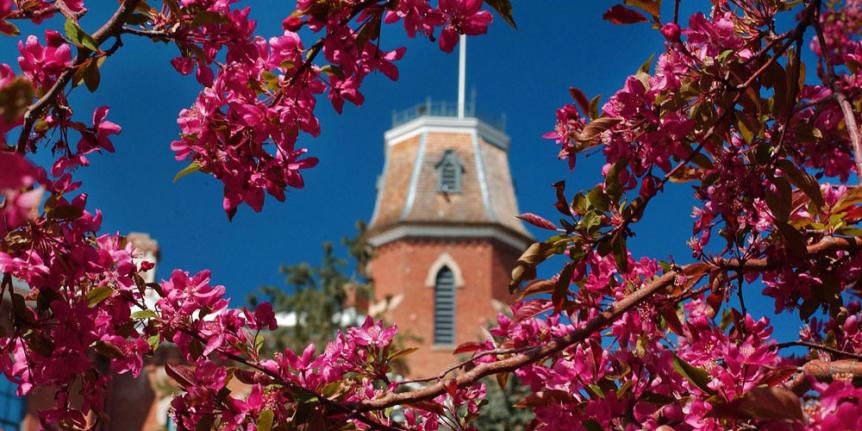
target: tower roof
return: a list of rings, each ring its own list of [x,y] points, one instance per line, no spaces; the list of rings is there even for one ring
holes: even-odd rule
[[[533,239],[515,215],[519,215],[507,157],[509,138],[502,130],[474,117],[459,118],[447,115],[447,109],[436,109],[429,103],[427,109],[408,119],[403,114],[393,116],[395,126],[385,133],[385,166],[378,183],[378,196],[369,229],[371,243],[379,245],[404,237],[494,237],[516,248],[523,248]]]

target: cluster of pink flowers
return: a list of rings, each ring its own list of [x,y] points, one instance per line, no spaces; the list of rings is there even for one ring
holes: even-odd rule
[[[379,2],[348,1],[324,4],[311,1],[298,1],[296,13],[284,20],[284,34],[266,40],[254,34],[255,22],[249,19],[249,9],[236,10],[231,8],[232,1],[183,1],[180,10],[153,16],[153,30],[167,29],[183,55],[172,62],[180,73],[187,74],[197,67],[196,77],[204,87],[194,105],[179,114],[181,137],[171,145],[178,159],[191,159],[196,168],[211,174],[224,183],[224,209],[231,218],[240,204],[245,203],[256,211],[261,211],[266,193],[282,201],[286,187],[303,188],[301,170],[315,166],[318,159],[304,156],[308,149],[296,147],[301,133],[317,136],[321,129],[315,113],[317,94],[326,93],[336,111],[341,112],[346,101],[360,106],[365,99],[359,88],[366,76],[377,70],[393,80],[398,80],[398,71],[393,62],[404,56],[405,48],[383,51],[369,41],[378,36],[382,22],[391,23],[403,18],[409,36],[419,32],[432,39],[435,28],[443,27],[439,38],[442,50],[451,51],[457,41],[457,34],[483,34],[492,19],[490,13],[481,9],[481,0],[446,0],[434,9],[427,0],[398,2],[395,9],[388,10]],[[317,45],[306,47],[297,33],[303,27],[324,35]],[[215,18],[203,22],[196,18],[202,9]],[[328,64],[322,65],[310,63],[321,52]],[[216,65],[217,55],[224,50],[227,62]],[[360,23],[356,29],[348,24],[356,14]]]
[[[819,241],[857,236],[862,201],[856,189],[843,185],[856,173],[851,135],[835,93],[840,90],[855,108],[862,99],[862,86],[858,80],[861,3],[850,0],[814,12],[819,3],[806,4],[795,11],[798,26],[768,40],[776,51],[767,55],[764,25],[784,13],[781,8],[757,2],[715,2],[711,14],[694,13],[684,29],[678,22],[662,23],[648,5],[637,5],[650,14],[667,42],[654,67],[647,63],[597,111],[595,102],[573,88],[575,103],[558,109],[555,129],[544,136],[561,144],[560,157],[574,167],[578,154],[599,146],[606,157],[603,183],[569,201],[558,186],[557,209],[571,219],[557,229],[566,231],[565,254],[574,260],[558,277],[572,277],[571,284],[561,293],[562,280],[554,281],[553,298],[534,297],[514,311],[515,319],[502,318],[495,334],[518,348],[573,332],[599,313],[608,300],[622,300],[668,271],[680,269],[675,264],[631,259],[624,245],[649,202],[673,182],[692,183],[698,204],[693,211],[692,255],[703,262],[696,272],[676,276],[674,284],[615,320],[606,334],[595,333],[555,355],[552,361],[538,362],[515,372],[536,392],[524,402],[535,410],[537,429],[723,429],[742,422],[761,429],[853,429],[859,426],[860,389],[846,381],[827,383],[832,376],[804,376],[804,358],[782,357],[768,321],[745,313],[745,304],[730,299],[734,290],[742,297],[758,291],[774,299],[776,313],[799,312],[802,341],[827,350],[812,349],[809,357],[830,361],[859,354],[862,340],[859,329],[858,282],[862,261],[856,247],[819,253]],[[821,82],[813,85],[799,65],[802,37],[812,37],[810,47],[822,60],[816,66]],[[615,22],[650,21],[634,9],[618,6],[605,16]],[[538,322],[516,317],[527,309],[529,315],[555,309],[563,312]],[[538,283],[525,286],[524,294],[549,292]],[[534,218],[524,219],[542,228],[550,222]],[[753,262],[748,270],[723,266]],[[819,34],[824,35],[828,50],[820,49]],[[559,252],[560,236],[548,240]],[[820,183],[825,176],[836,184]]]
[[[569,200],[562,182],[555,185],[562,227],[533,213],[521,219],[558,234],[545,243],[532,245],[514,272],[513,288],[534,277],[537,262],[556,253],[570,260],[556,277],[525,285],[511,315],[501,315],[490,339],[464,347],[475,356],[465,366],[492,366],[500,361],[528,358],[513,371],[534,393],[518,402],[535,413],[532,429],[723,429],[732,426],[779,430],[859,428],[862,390],[841,375],[814,375],[806,364],[862,354],[858,281],[862,270],[859,248],[862,192],[845,184],[855,173],[853,142],[838,95],[853,107],[862,104],[860,2],[807,3],[787,12],[784,5],[745,0],[715,3],[711,12],[693,14],[685,25],[660,20],[657,2],[630,2],[648,14],[665,39],[665,52],[631,76],[603,105],[572,88],[576,104],[561,107],[551,133],[572,169],[578,154],[599,146],[606,159],[601,184]],[[67,36],[47,29],[43,40],[30,35],[19,43],[18,71],[1,64],[0,215],[0,297],[9,297],[10,325],[0,336],[0,368],[24,396],[37,387],[55,387],[55,407],[39,414],[44,427],[86,428],[101,412],[110,375],[95,365],[105,360],[112,372],[140,374],[146,357],[166,343],[174,345],[185,363],[166,366],[181,391],[172,401],[172,416],[183,428],[254,429],[259,426],[334,428],[348,422],[356,428],[470,429],[487,393],[483,383],[443,377],[432,394],[420,391],[396,412],[369,404],[403,388],[393,374],[393,359],[408,353],[392,345],[397,329],[372,320],[343,332],[321,352],[285,350],[269,358],[260,355],[261,332],[277,327],[272,307],[261,303],[255,310],[231,309],[223,286],[213,284],[208,270],[193,275],[177,269],[162,283],[145,283],[142,273],[152,268],[121,235],[100,233],[101,212],[86,209],[87,196],[72,176],[92,152],[112,151],[120,126],[108,120],[108,107],[97,108],[88,122],[77,121],[64,87],[83,82],[93,91],[92,73],[120,44],[103,51],[98,45],[123,32],[175,43],[180,54],[170,62],[180,74],[194,74],[202,89],[193,105],[179,114],[180,137],[171,144],[177,158],[191,161],[183,173],[202,170],[224,183],[224,210],[232,217],[243,202],[259,212],[267,194],[283,201],[287,187],[303,187],[302,171],[318,162],[297,144],[301,135],[321,133],[315,111],[318,98],[327,97],[339,113],[346,102],[362,104],[361,82],[377,70],[394,80],[405,49],[382,50],[377,43],[382,23],[402,22],[409,37],[421,34],[452,52],[460,34],[484,34],[492,18],[480,0],[324,1],[302,0],[283,22],[283,33],[267,39],[256,35],[249,8],[237,8],[235,0],[165,0],[159,10],[136,0],[125,0],[97,42],[76,21],[86,10],[82,1],[0,1],[0,33],[15,34],[15,19],[43,20],[58,13],[67,17]],[[691,246],[696,263],[687,265],[633,257],[626,245],[646,208],[672,182],[692,183],[696,201]],[[779,313],[800,312],[800,344],[815,347],[804,357],[784,357],[768,320],[745,309],[744,297],[760,285]],[[803,77],[801,40],[815,33],[809,47],[818,58],[818,84]],[[620,24],[651,21],[637,10],[618,4],[605,17]],[[55,156],[49,169],[38,168],[25,156],[47,145]],[[792,12],[797,27],[777,35],[773,23]],[[233,379],[250,387],[247,396],[229,390]],[[302,42],[303,30],[321,37],[313,45]],[[5,135],[20,128],[23,134],[14,142]],[[504,12],[508,1],[486,2]],[[549,344],[559,347],[531,357]]]
[[[343,333],[318,356],[311,347],[300,354],[287,350],[270,359],[260,357],[260,332],[276,328],[272,306],[260,303],[255,310],[229,309],[224,287],[211,284],[208,270],[194,275],[178,270],[162,283],[145,283],[142,274],[154,264],[137,260],[138,252],[122,236],[100,234],[101,212],[86,209],[87,196],[73,178],[76,168],[89,165],[89,153],[115,150],[112,140],[122,128],[108,119],[109,107],[96,108],[89,123],[77,121],[63,86],[80,84],[119,46],[106,50],[76,22],[87,10],[81,0],[15,2],[0,0],[0,33],[17,34],[13,21],[26,18],[37,24],[59,13],[67,16],[66,35],[47,29],[43,40],[32,35],[19,42],[18,73],[10,65],[0,64],[0,90],[4,106],[0,122],[2,211],[0,217],[2,296],[10,298],[11,324],[0,337],[0,368],[24,397],[37,387],[55,387],[55,407],[39,413],[43,426],[83,429],[103,413],[105,390],[111,377],[96,365],[106,360],[111,372],[141,374],[145,359],[164,343],[175,345],[187,365],[170,365],[167,369],[184,392],[173,400],[173,415],[178,423],[190,429],[217,420],[222,428],[254,429],[262,415],[281,423],[323,420],[329,422],[352,421],[361,429],[395,420],[386,412],[355,414],[336,405],[362,402],[394,389],[390,361],[398,353],[391,343],[397,329],[369,319],[363,326]],[[459,34],[483,34],[492,18],[477,0],[447,0],[434,7],[428,0],[398,3],[348,1],[333,3],[299,1],[296,12],[284,20],[284,33],[268,40],[256,35],[249,8],[236,8],[233,0],[195,0],[165,1],[160,11],[143,2],[125,0],[118,11],[131,4],[138,24],[115,22],[115,29],[174,42],[181,54],[170,62],[180,74],[194,74],[203,88],[193,106],[179,113],[180,138],[171,145],[179,159],[191,159],[194,169],[209,173],[225,183],[224,208],[231,217],[243,201],[259,212],[266,192],[283,201],[286,187],[303,187],[300,171],[317,163],[296,145],[300,132],[316,136],[321,130],[314,112],[318,97],[325,93],[339,113],[345,101],[361,105],[360,85],[366,76],[378,70],[395,81],[399,73],[393,62],[404,56],[404,47],[383,52],[376,43],[382,23],[403,20],[411,37],[417,28],[431,40],[441,27],[441,48],[451,52]],[[482,385],[454,389],[439,400],[476,413]],[[47,144],[55,157],[49,169],[36,168],[24,155]],[[436,429],[436,415],[405,408],[409,420]],[[223,393],[232,378],[250,385],[248,397]],[[297,32],[304,27],[323,36],[317,44],[307,47]],[[50,97],[33,122],[24,115],[43,96]],[[25,130],[15,143],[6,136],[23,125]],[[122,12],[111,19],[127,19],[133,12]],[[314,394],[333,398],[328,404]]]

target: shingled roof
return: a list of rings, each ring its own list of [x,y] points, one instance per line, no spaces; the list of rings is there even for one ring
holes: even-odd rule
[[[405,235],[420,236],[482,236],[492,231],[504,241],[515,247],[525,246],[533,239],[516,217],[518,210],[507,157],[509,138],[501,131],[475,118],[461,118],[434,116],[422,116],[385,132],[386,154],[384,169],[379,181],[377,201],[370,225],[371,243],[381,244]],[[460,162],[459,191],[451,192],[441,189],[439,167],[445,157]]]

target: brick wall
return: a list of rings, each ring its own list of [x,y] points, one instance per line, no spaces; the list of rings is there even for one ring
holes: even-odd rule
[[[379,247],[370,268],[375,281],[375,295],[377,301],[402,295],[399,303],[384,314],[386,320],[399,326],[401,333],[409,336],[405,344],[421,348],[409,356],[407,360],[411,377],[430,377],[456,362],[457,358],[452,355],[453,346],[433,346],[433,324],[434,288],[427,283],[432,265],[444,254],[448,254],[458,267],[452,269],[463,277],[463,285],[456,288],[456,345],[483,338],[482,328],[493,322],[497,313],[491,299],[509,303],[507,287],[510,270],[520,253],[492,239],[401,239]],[[431,274],[429,279],[433,280],[435,274]]]

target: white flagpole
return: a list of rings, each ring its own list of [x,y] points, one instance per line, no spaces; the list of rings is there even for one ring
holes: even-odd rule
[[[457,114],[459,119],[463,119],[465,116],[465,102],[466,80],[466,36],[461,34],[459,44],[459,69],[458,92]]]

